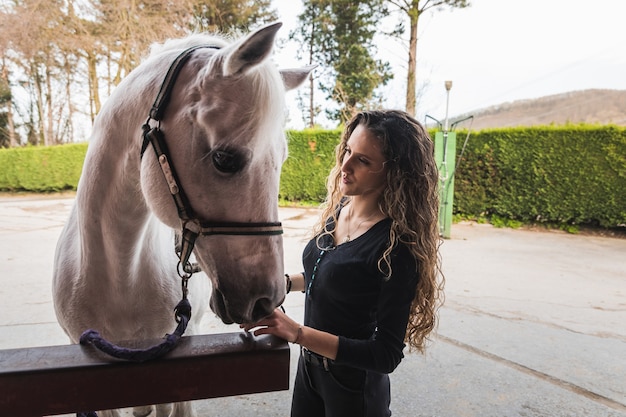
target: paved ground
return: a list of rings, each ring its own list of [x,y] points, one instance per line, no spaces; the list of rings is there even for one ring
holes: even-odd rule
[[[481,417],[575,417],[626,417],[626,239],[572,235],[559,232],[544,232],[504,229],[469,223],[452,225],[452,238],[443,242],[442,253],[447,282],[445,307],[441,310],[439,331],[426,355],[410,353],[392,375],[393,407],[394,416]],[[0,197],[0,349],[65,344],[67,339],[55,321],[50,294],[50,274],[55,244],[72,202],[71,197],[64,198]],[[200,401],[196,404],[201,416],[288,416],[291,392],[282,392]],[[285,227],[286,271],[301,271],[300,256],[310,226],[317,216],[317,210],[284,208],[280,211]],[[287,312],[301,321],[303,300],[302,294],[290,294],[286,304]],[[204,324],[204,332],[238,331],[237,327],[224,327],[209,315]],[[298,352],[292,347],[292,362]]]

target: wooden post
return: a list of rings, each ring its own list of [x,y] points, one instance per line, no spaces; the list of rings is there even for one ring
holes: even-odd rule
[[[98,351],[92,346],[73,345],[0,350],[0,416],[32,417],[183,401],[283,390],[289,389],[289,346],[284,340],[271,336],[252,337],[241,333],[220,334],[184,337],[172,352],[160,359],[142,363],[131,363],[111,358]]]

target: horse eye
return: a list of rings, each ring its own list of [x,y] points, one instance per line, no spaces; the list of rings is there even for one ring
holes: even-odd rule
[[[233,173],[239,171],[241,167],[241,160],[237,154],[235,153],[224,151],[218,151],[213,152],[212,158],[215,168],[224,173]]]

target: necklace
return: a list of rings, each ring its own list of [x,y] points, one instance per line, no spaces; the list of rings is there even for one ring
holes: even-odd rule
[[[350,205],[350,209],[348,215],[350,216],[347,220],[347,227],[348,231],[346,237],[344,238],[342,243],[346,243],[350,241],[351,240],[350,221],[352,218],[352,205]],[[372,218],[376,213],[376,211],[369,216],[360,222],[357,226],[354,232],[356,234],[360,228],[363,224],[364,223]]]

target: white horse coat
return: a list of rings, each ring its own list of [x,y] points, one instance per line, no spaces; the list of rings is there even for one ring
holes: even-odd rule
[[[155,49],[147,60],[125,78],[105,104],[95,121],[73,209],[58,242],[54,267],[53,298],[58,321],[75,344],[85,329],[94,329],[113,342],[161,338],[175,328],[173,309],[181,298],[181,280],[177,273],[178,258],[174,250],[174,236],[181,231],[181,222],[163,173],[150,145],[141,158],[142,128],[168,68],[181,51],[193,45],[206,44],[216,47],[195,50],[182,69],[176,81],[162,121],[158,122],[170,152],[170,158],[195,215],[202,221],[240,222],[278,222],[277,202],[280,170],[287,153],[283,127],[285,111],[284,91],[303,83],[312,67],[279,72],[269,58],[279,24],[272,24],[232,43],[221,38],[196,35],[166,43]],[[285,293],[281,236],[198,236],[193,252],[203,272],[194,274],[189,281],[189,294],[194,314],[186,333],[193,334],[208,304],[225,323],[257,321],[282,303]],[[192,410],[186,405],[175,405],[172,416],[193,415]]]

